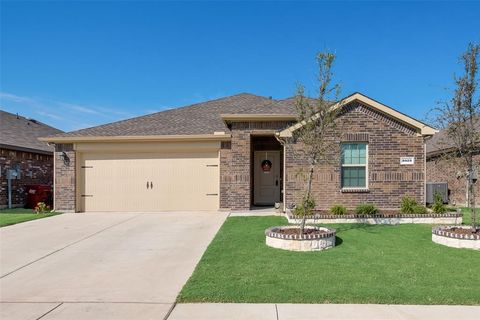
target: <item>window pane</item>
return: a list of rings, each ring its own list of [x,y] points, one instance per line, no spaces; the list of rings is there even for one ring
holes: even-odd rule
[[[366,187],[366,171],[365,167],[343,167],[342,170],[342,187],[346,188],[351,187],[362,187],[360,188]]]
[[[350,143],[348,144],[342,144],[342,164],[366,164],[366,143]]]
[[[352,150],[351,155],[353,159],[355,159],[354,161],[358,161],[357,158],[358,159],[360,155],[360,151],[356,148]]]
[[[351,178],[359,179],[358,178],[358,170],[355,169],[357,168],[352,168],[352,170],[350,170]]]

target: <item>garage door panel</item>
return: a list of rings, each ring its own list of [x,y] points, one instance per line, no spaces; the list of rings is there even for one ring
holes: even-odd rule
[[[219,193],[218,153],[214,152],[194,153],[196,154],[187,153],[165,154],[160,153],[138,154],[84,154],[84,190],[83,205],[84,211],[151,211],[174,210],[217,210],[219,206]],[[153,186],[150,189],[150,181]]]

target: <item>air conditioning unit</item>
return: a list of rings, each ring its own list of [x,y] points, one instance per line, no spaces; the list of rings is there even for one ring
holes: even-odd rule
[[[444,182],[442,183],[427,183],[426,186],[426,203],[431,205],[434,201],[434,196],[437,192],[442,197],[443,201],[443,203],[448,203],[448,183]]]

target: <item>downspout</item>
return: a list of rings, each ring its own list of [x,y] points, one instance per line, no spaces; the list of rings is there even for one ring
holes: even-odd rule
[[[425,136],[423,137],[423,141],[424,165],[424,181],[423,198],[423,202],[425,206],[426,204],[426,194],[427,176],[427,157],[426,142],[434,136],[430,135],[429,136]]]
[[[283,212],[286,213],[286,144],[284,140],[280,139],[279,134],[281,133],[277,132],[276,132],[274,136],[279,143],[283,146],[283,181],[282,192],[283,192],[282,196],[283,206]]]
[[[8,208],[11,209],[12,207],[12,185],[11,180],[12,180],[10,176],[7,177],[8,185],[7,183],[8,193]]]
[[[422,139],[424,140],[423,146],[424,152],[424,177],[423,200],[423,204],[426,205],[426,193],[427,175],[427,170],[426,147],[426,138]]]
[[[283,194],[283,211],[285,214],[286,210],[286,145],[283,145],[283,190],[282,188]]]
[[[56,158],[56,152],[54,149],[53,156],[53,208],[55,212],[56,210]]]
[[[56,147],[55,143],[47,143],[47,145],[51,145],[54,147],[53,156],[53,210],[56,211],[56,158]]]

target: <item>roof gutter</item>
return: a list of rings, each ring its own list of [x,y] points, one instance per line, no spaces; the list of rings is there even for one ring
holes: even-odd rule
[[[59,143],[67,143],[90,142],[116,142],[139,141],[139,142],[146,141],[168,142],[195,141],[227,141],[231,140],[231,135],[223,132],[216,133],[212,134],[190,135],[162,135],[140,136],[84,136],[54,137],[56,136],[39,138],[40,141]]]
[[[0,148],[5,149],[17,151],[33,153],[47,155],[53,155],[53,149],[50,151],[45,150],[37,149],[26,147],[3,144],[0,144]]]

